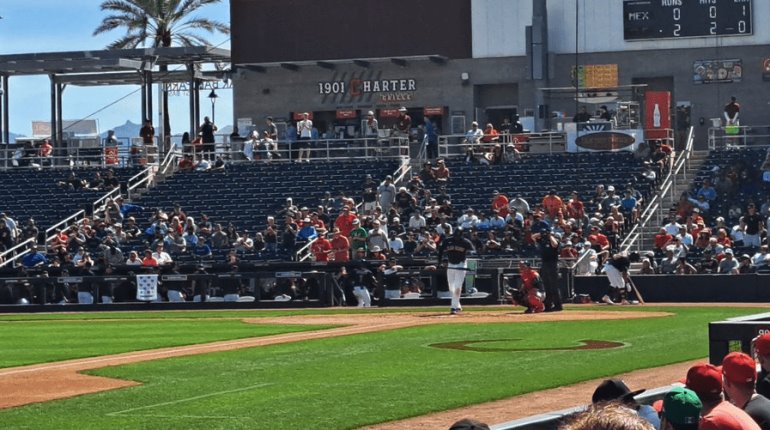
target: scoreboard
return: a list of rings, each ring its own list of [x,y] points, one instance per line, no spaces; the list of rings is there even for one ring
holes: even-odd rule
[[[624,40],[638,40],[668,38],[699,37],[737,35],[752,35],[752,0],[624,0],[623,6]]]

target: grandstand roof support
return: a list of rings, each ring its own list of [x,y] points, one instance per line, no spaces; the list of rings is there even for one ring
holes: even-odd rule
[[[9,102],[8,77],[7,75],[0,75],[0,89],[3,91],[0,95],[0,142],[7,142],[10,140],[9,119],[9,112],[8,108]]]

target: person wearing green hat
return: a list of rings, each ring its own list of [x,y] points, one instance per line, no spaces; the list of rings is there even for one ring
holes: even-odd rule
[[[703,405],[697,394],[692,390],[682,387],[675,387],[664,396],[660,430],[697,430]]]

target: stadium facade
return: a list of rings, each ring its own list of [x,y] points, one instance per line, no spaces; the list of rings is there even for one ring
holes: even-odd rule
[[[721,118],[724,106],[734,95],[742,106],[742,125],[768,125],[768,90],[770,86],[770,28],[758,24],[770,18],[770,0],[393,0],[386,2],[291,0],[231,0],[232,50],[235,119],[242,128],[261,127],[268,114],[288,125],[302,112],[311,112],[320,133],[356,135],[367,110],[375,111],[383,128],[393,124],[397,108],[406,105],[415,125],[422,123],[424,114],[431,114],[444,134],[464,132],[473,120],[499,125],[503,117],[518,113],[528,128],[539,131],[557,128],[553,117],[563,115],[570,119],[583,103],[592,109],[621,100],[643,103],[646,91],[666,91],[671,93],[669,112],[672,126],[687,121],[695,127],[696,141],[702,146],[713,118]],[[676,118],[676,107],[687,107],[690,118]]]

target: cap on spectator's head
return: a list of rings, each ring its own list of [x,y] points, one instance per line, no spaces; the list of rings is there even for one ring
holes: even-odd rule
[[[498,195],[499,193],[499,191],[497,190],[495,190],[491,193],[494,195]]]
[[[722,372],[724,379],[732,383],[740,383],[738,384],[753,383],[756,379],[756,362],[748,355],[741,352],[733,352],[724,357],[722,364]]]
[[[607,187],[607,191],[610,192],[610,191],[614,192],[615,190],[614,186],[611,185]]]
[[[616,400],[626,403],[633,401],[633,397],[645,391],[645,389],[631,391],[623,381],[618,379],[607,379],[602,382],[595,390],[592,397],[592,403],[596,403]]]
[[[404,191],[405,193],[407,190],[407,188],[405,187],[400,187],[398,191],[400,192]]]
[[[382,251],[380,247],[378,246],[374,246],[371,248],[371,252],[375,253],[376,252],[380,252]]]
[[[663,400],[661,413],[664,418],[669,422],[676,425],[691,425],[695,426],[699,423],[700,415],[703,405],[697,394],[692,390],[682,387],[676,387],[666,393]]]
[[[374,112],[370,110],[370,111],[367,112],[368,117],[369,116],[373,116],[374,114]]]
[[[731,248],[727,248],[724,250],[724,254],[727,255],[734,255],[734,253],[732,249]]]
[[[366,252],[365,248],[361,247],[360,247],[356,249],[356,252],[361,252],[365,253]]]
[[[700,399],[705,401],[716,400],[720,398],[722,390],[722,373],[720,368],[711,364],[697,364],[689,369],[686,378],[685,386],[696,393]]]
[[[271,116],[267,116],[266,119],[270,121],[273,121],[273,117]]]
[[[387,175],[385,178],[385,180],[392,180],[392,176],[391,175]]]
[[[739,260],[749,260],[752,258],[747,254],[743,254],[738,257]]]
[[[352,222],[353,226],[354,225],[360,224],[360,221],[358,219],[354,219]]]
[[[304,218],[303,221],[305,223],[309,223],[311,222],[310,218]]]
[[[724,222],[724,218],[720,216],[721,217],[717,217],[716,220],[718,222]]]
[[[473,126],[478,126],[478,122],[474,121],[470,124]]]
[[[402,106],[402,107],[399,108],[399,112],[407,112],[407,108]]]
[[[770,356],[770,333],[765,333],[757,338],[755,345],[755,350],[758,355],[765,356]]]

